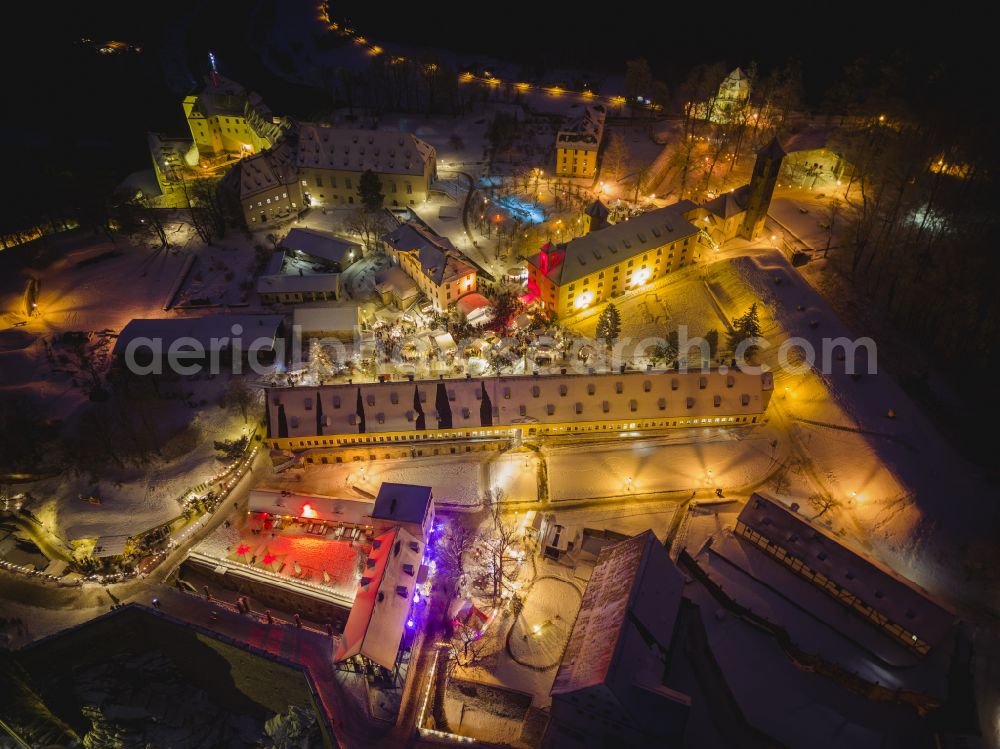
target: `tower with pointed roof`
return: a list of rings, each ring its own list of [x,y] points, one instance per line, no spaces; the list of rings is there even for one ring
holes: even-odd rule
[[[722,101],[741,106],[747,102],[750,92],[750,80],[748,76],[741,68],[738,67],[729,73],[719,86],[718,95],[718,99]]]
[[[747,206],[740,235],[747,239],[755,239],[762,233],[769,206],[782,164],[786,154],[776,136],[758,152],[746,198]]]
[[[610,209],[599,199],[597,199],[584,210],[581,218],[586,224],[585,228],[587,233],[602,229],[608,225],[608,219],[610,215]]]

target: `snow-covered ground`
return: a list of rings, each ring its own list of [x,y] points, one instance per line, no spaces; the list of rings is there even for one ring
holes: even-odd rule
[[[845,373],[846,362],[831,355],[829,372],[788,373],[779,366],[779,344],[791,335],[809,343],[817,353],[823,351],[823,339],[854,338],[819,295],[776,253],[735,259],[709,267],[708,282],[729,316],[740,314],[755,299],[767,302],[761,309],[765,336],[772,345],[762,354],[765,363],[775,369],[775,395],[770,406],[771,424],[786,429],[817,489],[833,498],[838,505],[829,514],[831,523],[905,575],[928,588],[953,598],[976,594],[968,587],[963,570],[963,559],[970,547],[989,555],[990,546],[984,535],[991,533],[995,516],[994,492],[952,448],[887,372],[863,374],[857,379]],[[858,370],[867,372],[864,353],[857,357]],[[979,580],[980,584],[995,586],[996,580]]]
[[[671,523],[678,506],[676,502],[658,501],[630,502],[624,499],[604,506],[557,509],[555,513],[555,522],[568,527],[589,528],[597,530],[608,530],[628,536],[633,536],[651,529],[660,541],[666,540]],[[573,573],[584,580],[589,579],[589,572],[586,564],[579,564]],[[544,563],[551,569],[555,567],[552,562]]]
[[[537,497],[537,466],[534,454],[517,452],[504,454],[488,451],[442,456],[384,460],[356,463],[313,465],[301,470],[290,470],[263,478],[261,488],[293,489],[297,492],[349,497],[376,495],[381,482],[396,482],[431,486],[437,503],[456,505],[477,505],[488,491],[502,491],[505,501],[534,501]]]
[[[250,302],[254,264],[253,249],[242,236],[232,234],[215,245],[198,249],[196,261],[174,301],[175,306],[193,305],[242,306]]]
[[[629,296],[614,302],[622,317],[621,342],[630,339],[633,346],[644,339],[655,338],[661,339],[681,325],[687,325],[689,338],[700,336],[715,328],[724,337],[725,329],[709,293],[706,289],[699,268],[693,267],[675,272],[654,290]],[[596,327],[602,307],[571,318],[566,327],[576,334],[593,338],[596,334]]]
[[[619,442],[585,446],[585,456],[578,446],[546,447],[551,500],[556,500],[675,493],[685,494],[720,487],[735,491],[764,481],[776,463],[767,427],[753,431],[716,429],[684,431],[661,439],[623,439]]]
[[[235,301],[253,256],[252,244],[235,232],[209,248],[193,237],[185,226],[168,225],[169,250],[146,246],[116,236],[116,242],[79,232],[54,238],[54,261],[36,273],[40,281],[37,314],[15,329],[19,339],[0,354],[0,398],[25,397],[36,406],[39,418],[61,420],[66,436],[76,435],[80,418],[87,410],[104,408],[106,404],[92,404],[82,386],[90,377],[69,344],[59,342],[56,337],[67,332],[93,333],[86,345],[101,375],[107,370],[115,336],[131,319],[178,316],[163,310],[191,255],[198,259],[186,286],[192,295],[211,294],[220,301]],[[55,476],[20,488],[32,496],[31,509],[54,537],[66,542],[105,535],[131,535],[175,518],[181,510],[177,500],[191,488],[213,477],[221,470],[213,442],[239,435],[246,425],[242,417],[216,405],[230,383],[227,376],[168,384],[162,388],[178,398],[149,402],[149,411],[158,428],[160,454],[145,466],[103,467],[97,480],[66,470]],[[10,277],[1,282],[5,324],[14,324],[20,319],[23,279]],[[80,496],[98,496],[100,505],[81,501]]]
[[[510,653],[518,663],[538,669],[556,668],[560,661],[578,612],[582,598],[581,586],[564,578],[552,576],[536,577],[524,599],[523,607],[510,632],[509,641]]]
[[[211,410],[192,413],[187,429],[165,445],[163,458],[148,465],[102,472],[96,484],[87,476],[66,472],[52,478],[23,485],[19,487],[35,499],[30,508],[52,534],[68,542],[105,536],[129,536],[173,520],[181,514],[183,498],[191,489],[218,476],[225,466],[219,459],[213,444],[215,440],[240,434],[246,426],[239,414],[223,411],[213,404]],[[93,496],[99,498],[101,504],[93,504],[80,498]]]

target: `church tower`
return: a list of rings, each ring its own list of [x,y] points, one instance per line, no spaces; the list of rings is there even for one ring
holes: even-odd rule
[[[606,205],[598,198],[584,210],[580,217],[584,225],[584,233],[599,230],[608,226],[608,219],[610,215],[610,211]]]
[[[755,239],[763,232],[764,223],[783,160],[786,154],[776,136],[758,152],[748,192],[746,211],[740,235],[747,239]]]

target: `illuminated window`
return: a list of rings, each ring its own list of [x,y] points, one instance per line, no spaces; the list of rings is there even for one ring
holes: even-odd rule
[[[643,267],[634,271],[630,282],[632,286],[640,286],[647,282],[651,275],[651,269]]]

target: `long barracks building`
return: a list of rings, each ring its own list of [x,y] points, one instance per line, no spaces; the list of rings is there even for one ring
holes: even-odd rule
[[[325,452],[332,448],[392,443],[411,444],[430,440],[499,439],[545,435],[747,425],[761,421],[774,388],[771,373],[751,374],[734,369],[690,372],[652,371],[617,373],[519,376],[339,384],[318,387],[268,388],[267,393],[268,444],[273,449]]]

